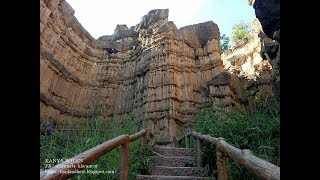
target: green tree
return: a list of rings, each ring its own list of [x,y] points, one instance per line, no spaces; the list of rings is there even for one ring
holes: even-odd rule
[[[220,37],[220,47],[222,52],[223,52],[227,51],[230,47],[229,42],[230,42],[230,38],[228,37],[224,34],[221,36]]]
[[[238,42],[242,39],[250,32],[251,28],[251,27],[250,23],[249,23],[242,21],[240,23],[233,25],[232,29],[231,38],[232,44],[234,44]]]

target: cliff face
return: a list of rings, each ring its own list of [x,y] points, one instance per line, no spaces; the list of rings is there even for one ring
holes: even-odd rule
[[[262,58],[267,60],[271,63],[272,67],[273,91],[279,102],[280,102],[280,0],[271,0],[267,1],[261,0],[256,0],[248,4],[252,5],[255,10],[256,17],[258,18],[261,23],[264,32],[267,36],[262,40],[260,53]]]
[[[252,3],[250,5],[254,4],[253,5],[254,10],[255,8],[255,12],[256,16],[259,20],[260,21],[263,28],[264,33],[270,38],[272,38],[275,31],[279,31],[280,29],[280,0],[270,0],[266,1],[262,0],[256,0]]]
[[[225,72],[220,55],[219,41],[220,37],[218,26],[211,21],[184,27],[177,29],[174,23],[168,20],[168,9],[153,10],[143,17],[137,25],[129,28],[125,25],[118,25],[113,35],[103,36],[95,40],[81,25],[74,16],[74,11],[68,3],[63,0],[48,1],[40,0],[41,17],[40,24],[41,47],[40,58],[40,92],[41,97],[40,102],[41,120],[45,121],[49,119],[80,121],[94,115],[100,116],[105,120],[131,112],[143,119],[151,131],[156,134],[156,137],[169,138],[176,136],[180,128],[192,120],[195,113],[200,109],[206,107],[221,107],[227,109],[238,104],[241,89],[238,78]]]
[[[95,108],[98,107],[100,102],[94,100],[99,93],[102,86],[97,80],[97,76],[100,68],[99,63],[107,62],[104,59],[105,54],[98,44],[80,24],[73,15],[74,11],[65,1],[42,1],[40,3],[40,56],[40,106],[42,119],[46,119],[50,117],[61,119],[69,118],[69,116],[74,119],[90,116],[94,113]]]
[[[254,97],[266,98],[268,96],[272,94],[272,79],[273,81],[272,72],[272,65],[268,61],[260,56],[262,41],[264,39],[267,37],[264,33],[262,29],[261,25],[258,19],[254,19],[252,22],[252,26],[253,28],[246,37],[233,46],[231,50],[221,55],[225,68],[230,73],[240,77],[245,93],[245,97],[249,97],[251,103]]]

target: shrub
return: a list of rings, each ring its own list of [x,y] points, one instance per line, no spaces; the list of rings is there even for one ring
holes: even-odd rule
[[[241,21],[240,23],[233,25],[232,29],[231,36],[232,43],[233,45],[241,40],[250,32],[251,28],[251,27],[250,23],[248,23]]]
[[[278,106],[275,104],[266,108],[260,100],[254,113],[256,120],[254,121],[250,120],[249,114],[244,109],[240,107],[228,113],[222,112],[217,112],[203,111],[196,116],[196,131],[201,133],[210,135],[213,137],[221,137],[225,138],[227,142],[240,149],[250,149],[254,155],[272,163],[280,167],[280,126],[279,116],[277,112]],[[204,143],[202,155],[204,163],[209,167],[209,176],[217,176],[216,171],[216,146],[206,143]],[[232,159],[228,158],[228,171],[230,179],[258,179],[256,177],[242,166],[235,163]]]

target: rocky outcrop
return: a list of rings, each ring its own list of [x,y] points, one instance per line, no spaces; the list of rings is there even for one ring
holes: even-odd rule
[[[270,64],[260,56],[261,46],[261,41],[267,36],[263,32],[260,24],[258,20],[254,19],[252,22],[252,29],[247,36],[238,42],[228,51],[222,54],[221,56],[226,69],[230,72],[239,76],[243,78],[258,80],[262,70],[271,70]]]
[[[270,38],[272,38],[274,33],[275,32],[280,30],[280,0],[267,0],[269,1],[261,0],[255,0],[253,3],[253,7],[255,10],[256,17],[259,19],[263,28],[264,33]]]
[[[197,25],[192,25],[184,27],[182,27],[179,31],[179,35],[181,39],[185,40],[188,45],[194,48],[202,48],[206,45],[208,40],[215,39],[215,40],[220,39],[219,35],[220,35],[218,26],[214,23],[212,21],[208,21],[208,22],[196,24]]]
[[[261,51],[261,57],[268,60],[272,66],[273,90],[276,97],[280,102],[280,0],[274,0],[266,1],[260,0],[256,0],[252,3],[255,10],[256,17],[258,18],[262,25],[264,33],[268,36],[262,40]]]
[[[272,94],[272,77],[271,71],[272,67],[270,63],[265,59],[260,56],[262,42],[261,41],[266,38],[266,35],[263,33],[261,25],[257,18],[251,22],[253,28],[246,37],[234,45],[231,50],[221,55],[225,67],[231,74],[235,75],[241,79],[241,84],[243,84],[243,92],[246,94],[242,96],[251,99],[255,97],[259,97],[264,98]]]
[[[275,32],[276,36],[272,37],[274,38],[274,40],[267,38],[263,39],[261,49],[261,55],[264,59],[265,58],[271,63],[272,67],[272,73],[273,85],[274,93],[277,98],[278,101],[280,101],[280,30]]]
[[[225,72],[220,55],[219,41],[220,33],[217,25],[211,21],[184,27],[177,29],[174,23],[168,20],[169,9],[152,10],[141,19],[140,23],[129,28],[125,25],[117,25],[113,35],[103,36],[96,40],[84,29],[74,16],[74,11],[66,1],[62,0],[47,1],[41,0],[40,5],[41,14],[40,23],[40,34],[41,38],[40,47],[40,108],[42,121],[49,119],[81,121],[94,116],[98,116],[105,120],[131,112],[143,120],[156,137],[164,137],[171,138],[177,135],[181,126],[192,121],[195,113],[200,109],[207,107],[219,107],[228,109],[238,104],[238,100],[242,98],[239,82],[237,77],[220,74]]]
[[[40,99],[41,119],[45,120],[49,118],[77,120],[80,118],[89,117],[96,113],[96,109],[101,105],[101,102],[93,101],[99,93],[99,89],[104,86],[96,81],[97,71],[99,67],[97,65],[103,58],[105,53],[94,39],[81,25],[73,15],[74,11],[65,1],[40,1],[40,89]]]

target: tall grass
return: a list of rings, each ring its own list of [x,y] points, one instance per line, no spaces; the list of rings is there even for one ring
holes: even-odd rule
[[[256,111],[250,114],[245,111],[244,108],[240,107],[228,113],[224,112],[217,112],[203,111],[196,116],[196,131],[216,137],[221,137],[225,138],[227,142],[241,149],[248,149],[252,150],[253,154],[280,167],[280,125],[279,106],[275,103],[265,106],[264,102],[258,100]],[[209,175],[212,176],[217,177],[216,166],[216,153],[215,146],[204,142],[204,146],[202,154],[204,162],[204,165],[209,166]],[[237,179],[260,179],[240,165],[235,163],[232,159],[228,159],[228,171],[230,180]]]
[[[137,118],[132,114],[128,114],[121,118],[114,118],[110,121],[104,122],[95,117],[93,118],[87,119],[87,122],[81,123],[73,123],[65,122],[59,125],[57,125],[52,129],[55,129],[51,135],[45,134],[40,135],[40,170],[49,169],[46,166],[46,160],[55,159],[68,159],[91,148],[120,135],[126,134],[131,135],[138,132],[144,128],[141,120]],[[84,179],[88,180],[105,179],[119,179],[120,161],[120,148],[117,148],[96,160],[92,165],[97,165],[90,168],[84,169],[77,175],[76,175],[70,179]],[[135,179],[137,173],[144,173],[148,162],[146,161],[148,158],[144,159],[140,157],[140,152],[141,139],[137,140],[137,141],[130,143],[130,156],[129,175],[129,179]],[[149,146],[146,152],[150,154],[150,150]],[[98,173],[93,174],[94,171]],[[51,165],[56,165],[57,163],[53,164]]]

